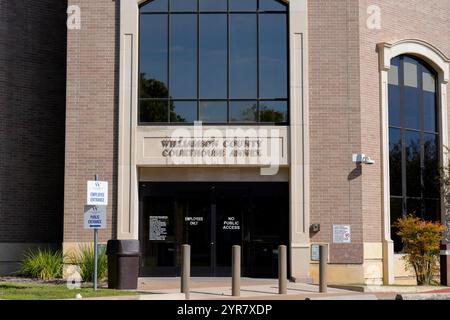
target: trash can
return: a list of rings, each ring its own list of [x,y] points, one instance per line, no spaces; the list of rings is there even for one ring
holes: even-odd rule
[[[112,289],[131,290],[137,289],[139,270],[140,248],[140,242],[137,240],[109,240],[107,244],[108,268],[108,288]]]

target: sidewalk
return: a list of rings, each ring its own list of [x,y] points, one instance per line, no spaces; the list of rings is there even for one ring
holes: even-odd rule
[[[407,288],[391,286],[386,287],[380,286],[374,286],[370,292],[360,292],[343,288],[337,288],[329,287],[327,293],[319,293],[319,289],[317,285],[302,283],[294,283],[288,282],[287,291],[287,295],[278,295],[278,281],[275,279],[261,279],[241,278],[241,293],[240,297],[231,297],[231,278],[191,278],[190,285],[190,300],[395,300],[398,294],[402,295],[404,300],[427,300],[431,299],[446,300],[450,300],[450,288],[445,288],[421,287],[411,286]],[[140,278],[138,288],[139,296],[117,297],[87,298],[87,300],[185,300],[185,295],[180,293],[180,278]]]
[[[331,298],[346,297],[350,297],[355,300],[359,299],[364,300],[369,296],[374,296],[347,290],[330,288],[326,294],[319,294],[319,290],[318,286],[304,283],[288,283],[287,295],[278,295],[278,280],[241,278],[241,297],[231,297],[231,278],[191,278],[190,287],[191,291],[190,300],[235,299],[241,299],[256,300],[260,299],[283,300],[304,300],[308,298],[327,297]],[[170,296],[174,296],[180,292],[180,278],[139,278],[139,292],[151,294],[146,298],[151,299],[153,295],[157,295],[166,294]]]

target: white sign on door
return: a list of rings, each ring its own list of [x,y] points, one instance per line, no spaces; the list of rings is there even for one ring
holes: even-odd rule
[[[351,243],[351,226],[349,225],[333,225],[333,243]]]
[[[87,184],[87,205],[102,205],[106,206],[108,203],[108,182],[102,181],[88,181]]]
[[[84,228],[87,229],[106,229],[106,225],[107,213],[106,206],[86,205],[84,209]]]

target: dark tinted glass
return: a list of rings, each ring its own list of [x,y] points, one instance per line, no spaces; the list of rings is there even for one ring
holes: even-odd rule
[[[255,0],[229,0],[230,2],[230,10],[233,11],[256,11],[257,7],[257,1]]]
[[[263,98],[287,98],[287,58],[286,35],[286,16],[283,14],[260,14],[260,96]]]
[[[168,68],[167,53],[168,48],[167,37],[167,15],[141,15],[140,24],[141,24],[140,45],[140,98],[153,98],[168,97],[167,82],[167,72]]]
[[[199,0],[200,2],[200,11],[227,11],[227,0]]]
[[[432,134],[424,134],[424,172],[423,176],[424,180],[424,196],[428,198],[439,198],[439,171],[439,155],[438,151],[439,141],[438,135]]]
[[[390,192],[392,196],[402,196],[402,170],[401,166],[402,160],[402,154],[401,133],[400,129],[392,129],[392,127],[389,131],[390,135],[389,139],[390,139]]]
[[[170,108],[171,111],[170,116],[170,121],[174,123],[192,123],[197,120],[197,101],[172,101]]]
[[[170,20],[171,24],[170,63],[170,97],[177,99],[195,99],[197,96],[197,15],[186,14],[184,15],[172,15]]]
[[[439,223],[442,219],[441,218],[441,208],[440,201],[438,200],[431,200],[427,199],[424,201],[425,207],[424,214],[424,218],[426,221],[430,221],[434,222],[438,221]]]
[[[421,114],[420,87],[419,66],[416,60],[405,56],[403,59],[402,73],[403,77],[404,93],[404,111],[405,121],[404,126],[407,128],[420,130],[421,126],[420,122]]]
[[[288,113],[287,102],[279,101],[261,101],[259,111],[259,118],[260,122],[273,123],[286,123],[288,119]]]
[[[208,123],[220,123],[227,122],[227,102],[208,102],[202,101],[204,102],[200,102],[199,113],[199,120]]]
[[[232,14],[230,18],[230,94],[231,98],[248,98],[253,99],[257,97],[257,25],[256,14]]]
[[[187,195],[184,197],[181,196],[177,203],[177,211],[182,217],[180,220],[185,222],[182,228],[179,224],[179,229],[183,230],[183,235],[182,239],[183,243],[189,243],[192,247],[190,255],[191,257],[192,272],[195,276],[195,269],[198,267],[209,268],[211,261],[211,236],[210,231],[211,225],[210,221],[211,216],[210,211],[211,206],[208,197],[204,197],[202,193],[192,194],[189,190]],[[187,222],[189,218],[201,218],[203,221],[193,224]],[[179,259],[181,260],[181,255],[179,255]]]
[[[391,195],[397,199],[391,201],[391,216],[397,212],[401,201],[407,204],[403,214],[415,214],[419,217],[432,221],[440,221],[440,185],[438,180],[439,170],[439,157],[438,114],[436,94],[437,89],[435,72],[423,62],[413,56],[402,56],[392,59],[389,74],[389,112],[390,138],[390,183]],[[401,239],[392,233],[396,253],[402,248]],[[406,154],[402,157],[401,143],[403,139]],[[402,126],[402,130],[394,128]],[[402,184],[406,184],[402,190]]]
[[[163,101],[147,100],[140,100],[140,108],[139,110],[140,114],[139,116],[140,122],[146,123],[157,122],[168,122],[169,118],[168,101],[164,100]]]
[[[227,14],[211,14],[209,15],[201,15],[200,20],[200,98],[207,99],[227,99]]]
[[[259,0],[260,3],[259,8],[260,6],[260,10],[269,11],[285,11],[287,10],[287,6],[281,3],[281,1],[271,0]]]
[[[170,10],[173,11],[194,12],[198,11],[197,10],[197,0],[170,0]]]
[[[415,215],[416,216],[422,218],[422,201],[421,199],[413,198],[408,198],[407,201],[407,214]]]
[[[257,101],[231,101],[230,104],[230,122],[257,122]]]
[[[424,66],[422,74],[422,79],[424,111],[424,131],[437,132],[437,126],[438,128],[437,119],[437,103],[436,94],[437,88],[436,77],[433,72],[425,67]]]
[[[396,57],[392,59],[391,60],[391,66],[397,66],[395,67],[399,68],[401,63],[401,59],[400,57]]]
[[[420,130],[420,93],[418,88],[414,88],[405,86],[404,88],[405,110],[405,128],[415,129]]]
[[[168,8],[168,0],[153,0],[149,2],[140,7],[140,12],[144,13],[149,12],[167,12]]]
[[[142,219],[141,249],[143,257],[141,260],[141,272],[148,272],[158,267],[175,267],[175,254],[176,250],[175,235],[175,223],[176,221],[174,217],[175,212],[173,209],[173,197],[144,197],[143,200],[143,221]],[[161,241],[150,241],[152,236],[150,236],[151,224],[153,225],[159,222],[165,224],[166,234]]]
[[[389,82],[388,91],[388,99],[389,121],[389,125],[394,126],[401,126],[401,87],[400,83],[401,65],[400,58],[398,57],[391,60],[391,68],[389,72],[388,84]]]
[[[398,229],[399,228],[394,227],[394,224],[398,219],[403,217],[402,198],[391,198],[390,203],[390,207],[391,229],[391,237],[394,242],[394,251],[397,253],[402,251],[403,247],[402,243],[401,242],[401,238],[397,235]]]
[[[420,132],[407,131],[405,136],[406,152],[406,178],[407,196],[414,197],[421,197],[421,172],[420,157],[421,151],[420,136]]]
[[[152,122],[191,123],[196,120],[212,123],[233,122],[275,123],[286,124],[288,120],[287,7],[282,1],[262,0],[259,7],[259,0],[155,0],[147,2],[140,7],[140,69],[139,88],[140,108],[139,115],[141,123]],[[229,9],[232,13],[226,14]]]
[[[389,96],[389,103],[388,107],[389,111],[389,124],[392,126],[401,126],[401,100],[400,98],[401,94],[401,90],[400,86],[393,85],[389,85],[388,98]]]
[[[436,93],[423,91],[424,99],[424,130],[427,131],[433,132],[437,132],[437,120],[436,113],[437,115],[436,106],[437,106],[436,99]]]
[[[141,73],[140,76],[140,98],[167,98],[168,96],[168,89],[164,83],[158,80],[152,79],[146,79],[143,73]]]

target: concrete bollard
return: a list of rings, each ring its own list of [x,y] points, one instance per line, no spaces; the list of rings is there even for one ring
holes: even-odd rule
[[[191,249],[190,245],[183,245],[181,246],[182,250],[182,260],[181,281],[181,293],[185,293],[186,299],[190,299],[190,290],[189,286],[190,278],[190,255]]]
[[[328,257],[328,246],[326,245],[320,245],[319,250],[320,255],[319,268],[319,292],[322,293],[326,293],[327,291],[327,277]]]
[[[283,245],[280,245],[278,251],[278,267],[279,289],[279,294],[287,294],[287,247]]]
[[[241,266],[241,247],[235,244],[232,248],[232,296],[239,297],[240,295],[240,288]]]

